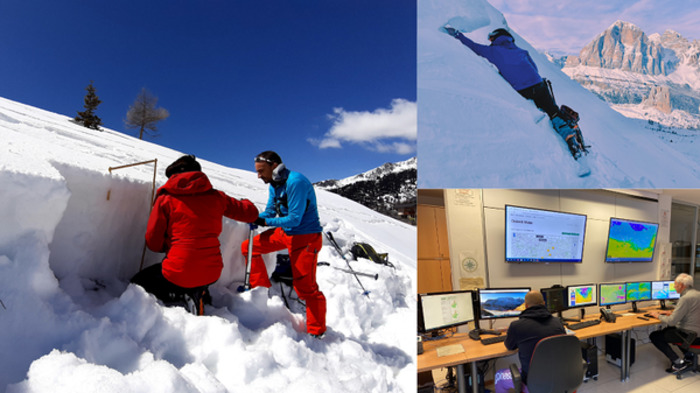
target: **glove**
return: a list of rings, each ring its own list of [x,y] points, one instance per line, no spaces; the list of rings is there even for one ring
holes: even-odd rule
[[[459,31],[452,27],[445,27],[446,32],[451,36],[456,38],[457,36],[461,34]]]
[[[262,218],[258,217],[252,224],[258,226],[267,226],[266,222],[265,222],[264,218]]]

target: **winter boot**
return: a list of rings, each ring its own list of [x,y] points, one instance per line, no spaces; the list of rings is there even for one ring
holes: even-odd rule
[[[566,139],[567,145],[569,148],[570,152],[574,158],[574,159],[578,160],[581,157],[584,150],[578,139],[575,135],[571,135]]]
[[[579,143],[576,137],[576,132],[571,127],[568,122],[563,119],[557,115],[551,119],[552,124],[554,128],[557,132],[566,142],[573,157],[577,160],[581,155],[583,150],[583,146]]]

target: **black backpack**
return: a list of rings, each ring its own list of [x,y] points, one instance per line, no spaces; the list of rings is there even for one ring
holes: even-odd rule
[[[376,252],[372,246],[366,243],[359,243],[355,242],[350,251],[354,259],[363,258],[368,259],[376,263],[384,265],[394,268],[396,267],[388,261],[388,254],[386,253],[380,254]]]

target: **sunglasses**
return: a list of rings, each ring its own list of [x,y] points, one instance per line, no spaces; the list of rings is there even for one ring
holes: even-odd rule
[[[271,160],[261,156],[256,156],[254,161],[257,162],[265,162],[271,165],[275,163]]]

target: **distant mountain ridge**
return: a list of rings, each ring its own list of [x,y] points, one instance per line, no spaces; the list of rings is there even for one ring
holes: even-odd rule
[[[581,50],[578,56],[568,56],[560,57],[549,55],[550,60],[561,67],[563,72],[612,105],[614,109],[628,116],[652,121],[672,128],[700,129],[700,41],[696,40],[690,41],[675,31],[668,30],[662,34],[657,33],[648,35],[632,23],[617,21],[595,38]]]
[[[404,218],[404,213],[411,210],[410,205],[415,206],[416,196],[417,170],[417,157],[397,163],[388,163],[363,173],[339,180],[326,180],[313,184],[318,188],[333,192],[355,201],[373,210],[399,218]]]

